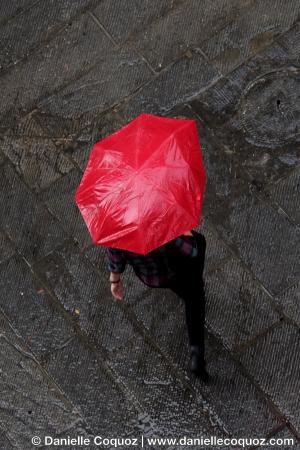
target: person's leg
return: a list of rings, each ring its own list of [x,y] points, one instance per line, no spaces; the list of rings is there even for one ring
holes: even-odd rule
[[[204,235],[199,232],[193,231],[195,232],[193,232],[197,242],[198,252],[198,257],[197,255],[198,261],[198,270],[200,271],[202,278],[204,269],[206,252],[206,240]]]
[[[192,271],[188,277],[187,276],[181,277],[179,274],[169,288],[178,295],[184,302],[187,328],[190,346],[197,346],[201,351],[201,357],[204,358],[204,343],[205,309],[205,297],[204,284],[201,275],[197,275],[196,271]]]
[[[205,260],[206,244],[206,238],[200,233],[194,231],[194,235],[197,241],[198,253],[197,258],[187,258],[182,255],[177,256],[178,259],[175,266],[177,268],[176,275],[168,287],[179,296],[184,302],[187,328],[191,353],[191,370],[201,377],[203,381],[208,381],[209,377],[205,368],[205,360],[204,356],[205,350],[205,340],[204,336],[205,330],[205,285],[203,279],[203,273]]]

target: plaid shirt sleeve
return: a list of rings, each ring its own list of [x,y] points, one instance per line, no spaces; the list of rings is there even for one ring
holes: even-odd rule
[[[106,252],[108,259],[108,270],[111,272],[119,273],[123,273],[125,269],[126,265],[126,259],[122,251],[122,250],[115,248],[106,248]]]
[[[197,244],[196,240],[194,236],[188,236],[182,235],[178,237],[174,240],[175,244],[183,254],[193,257],[197,256],[198,252],[197,248]]]

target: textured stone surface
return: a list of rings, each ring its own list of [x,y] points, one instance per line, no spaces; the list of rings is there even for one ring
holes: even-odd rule
[[[23,345],[21,340],[7,325],[6,320],[1,313],[0,318],[0,350],[1,356],[0,360],[1,380],[0,423],[7,431],[7,437],[19,447],[25,450],[32,449],[31,438],[36,435],[42,438],[46,435],[56,435],[68,433],[76,433],[87,436],[86,424],[78,409],[74,407],[67,397],[63,394],[50,377],[41,368],[32,354]]]
[[[241,361],[254,378],[256,382],[260,385],[264,392],[268,394],[276,406],[280,409],[299,433],[299,389],[300,375],[299,370],[300,366],[299,361],[299,330],[293,326],[283,323],[258,340],[241,355]]]
[[[19,251],[30,261],[38,259],[48,253],[55,247],[62,243],[67,237],[58,222],[41,203],[40,204],[14,172],[10,165],[6,164],[0,167],[0,207],[1,211],[0,226],[9,236],[16,245]]]
[[[56,94],[39,103],[39,109],[42,113],[61,117],[69,119],[76,119],[83,115],[95,116],[114,104],[119,102],[119,100],[135,91],[141,85],[152,78],[152,74],[142,59],[136,54],[130,50],[122,48],[117,48],[105,53],[99,63],[94,65],[88,72],[75,81],[68,84],[68,86]],[[118,79],[118,84],[113,83],[116,76]],[[87,120],[83,118],[82,121]]]
[[[186,375],[188,370],[189,356],[188,336],[185,321],[185,316],[184,305],[181,299],[168,290],[162,289],[151,290],[139,300],[135,302],[132,308],[139,322],[143,324],[154,341],[173,361],[176,366],[180,367]],[[209,357],[210,353],[208,350],[206,357]]]
[[[264,436],[266,432],[275,427],[280,422],[270,408],[268,403],[261,393],[253,384],[235,361],[231,359],[229,353],[222,351],[208,361],[208,369],[213,381],[208,385],[203,387],[196,381],[194,381],[195,390],[200,391],[209,404],[213,407],[215,412],[224,420],[228,429],[232,432],[234,437],[249,437]]]
[[[48,39],[53,34],[58,32],[65,22],[71,20],[76,13],[90,4],[95,4],[95,1],[79,0],[70,0],[62,2],[58,2],[54,0],[42,0],[36,3],[35,7],[29,9],[18,15],[14,21],[10,21],[0,29],[0,69],[8,67],[24,57],[43,42]],[[31,27],[34,22],[35,26]]]
[[[2,130],[3,135],[18,138],[22,137],[23,138],[27,137],[34,138],[44,138],[49,137],[45,132],[45,131],[36,120],[36,112],[32,112],[25,115],[16,122],[13,126],[9,127],[3,127]],[[55,136],[52,130],[51,136]],[[0,128],[1,131],[1,125]]]
[[[295,60],[290,58],[282,48],[276,44],[261,53],[233,72],[228,80],[224,79],[214,85],[209,91],[202,94],[191,103],[192,107],[208,126],[212,129],[220,146],[225,146],[239,166],[246,171],[254,184],[259,189],[277,180],[300,162],[299,146],[292,144],[300,139],[296,130],[300,107],[299,100],[296,93],[300,82],[298,69],[295,69]]]
[[[75,238],[83,248],[92,242],[86,226],[74,199],[76,189],[78,186],[82,177],[82,173],[78,170],[74,169],[51,185],[48,189],[44,190],[42,194],[42,198],[53,215],[59,219],[62,226],[67,233]]]
[[[247,9],[243,12],[234,20],[200,46],[212,63],[224,74],[226,74],[239,65],[246,59],[267,47],[279,35],[290,28],[299,17],[300,9],[299,4],[296,0],[291,2],[287,2],[283,0],[264,0],[266,1],[252,2]]]
[[[84,169],[88,159],[89,154],[94,143],[112,133],[125,125],[125,120],[117,113],[113,109],[99,114],[96,109],[89,113],[80,117],[80,119],[67,119],[58,115],[54,116],[37,112],[34,116],[35,120],[42,126],[45,133],[51,137],[53,136],[53,141],[59,150],[63,150],[65,154],[73,159],[81,169]]]
[[[279,0],[190,0],[142,1],[78,0],[62,2],[39,0],[13,0],[0,3],[1,65],[0,145],[0,335],[1,341],[0,450],[33,448],[28,437],[45,433],[63,436],[89,433],[123,437],[164,436],[295,436],[299,428],[299,377],[298,371],[299,299],[299,139],[300,31],[299,2]],[[123,275],[125,294],[124,302],[112,298],[105,248],[95,247],[73,198],[94,143],[115,131],[143,111],[171,117],[182,114],[197,121],[207,177],[203,216],[197,228],[207,239],[205,274],[207,298],[206,358],[212,381],[206,385],[191,374],[184,304],[170,291],[145,287],[129,265]]]
[[[154,22],[150,27],[139,34],[136,44],[139,50],[148,60],[157,71],[166,66],[179,57],[189,48],[193,48],[201,52],[202,46],[213,35],[217,33],[229,23],[237,18],[243,8],[248,6],[249,1],[245,2],[240,2],[237,0],[218,0],[211,2],[208,0],[201,1],[195,0],[184,2],[165,16],[164,15]],[[164,30],[168,30],[167,34]]]
[[[148,28],[151,23],[161,19],[161,17],[167,14],[175,8],[177,4],[183,3],[181,0],[167,0],[162,2],[161,0],[144,0],[142,3],[138,0],[128,0],[125,2],[120,2],[117,9],[115,8],[115,4],[108,0],[104,0],[95,8],[93,12],[97,18],[105,28],[109,32],[113,39],[119,42],[124,42],[124,40],[136,40],[136,35]]]
[[[134,396],[125,396],[118,378],[105,368],[102,363],[88,346],[75,339],[68,346],[53,354],[51,359],[46,365],[47,370],[68,396],[68,397],[79,406],[87,421],[94,431],[94,435],[99,435],[105,437],[111,437],[124,436],[131,433],[136,436],[138,430],[134,428],[137,421],[139,413],[144,412],[135,406]]]
[[[108,39],[92,20],[87,13],[78,20],[74,22],[61,33],[58,33],[52,41],[38,52],[33,55],[31,59],[22,64],[16,66],[10,71],[1,77],[2,87],[2,100],[0,110],[0,115],[3,116],[6,111],[23,109],[46,96],[76,77],[90,69],[107,53],[112,49],[112,45]],[[10,122],[12,117],[5,118]],[[32,73],[36,74],[32,79]]]
[[[276,293],[293,284],[299,278],[298,249],[293,243],[299,241],[299,229],[291,224],[289,220],[281,213],[257,198],[252,192],[255,187],[240,162],[241,157],[236,148],[227,147],[219,138],[219,126],[213,131],[201,121],[198,121],[198,128],[208,180],[207,181],[203,212],[209,223],[219,234],[219,238],[225,238],[233,250],[248,266],[265,287]],[[228,98],[225,94],[228,88],[223,83],[216,88],[212,88],[214,95],[210,100],[217,103],[217,98],[225,98],[224,105],[225,110]],[[204,94],[200,104],[196,101],[191,104],[200,115],[202,107],[208,95]],[[204,120],[210,123],[211,118],[204,113]],[[227,137],[230,133],[226,121],[223,128],[227,130]],[[286,236],[291,236],[287,241]]]
[[[282,312],[292,320],[298,324],[299,327],[300,323],[300,282],[299,282],[292,286],[280,295],[274,298],[276,302],[281,308]]]
[[[71,325],[61,313],[61,309],[57,307],[46,290],[44,285],[34,276],[25,261],[18,257],[14,257],[0,265],[0,304],[3,311],[22,336],[33,353],[44,361],[48,358],[50,353],[66,345],[70,339],[75,335]]]
[[[13,18],[22,12],[31,7],[36,3],[36,0],[12,0],[14,1],[6,2],[1,2],[0,9],[0,15],[1,19],[0,24],[5,23],[8,19],[12,19]]]
[[[156,433],[160,436],[173,436],[173,437],[185,435],[193,436],[201,434],[203,436],[212,434],[221,435],[216,425],[213,429],[207,417],[205,417],[203,409],[203,401],[200,395],[196,397],[190,390],[186,388],[177,380],[174,377],[168,368],[167,362],[139,337],[135,341],[125,348],[114,355],[110,362],[110,365],[118,376],[119,381],[125,384],[130,390],[134,390],[137,400],[143,405],[156,424]],[[165,405],[171,406],[171,414],[166,414]],[[147,364],[150,359],[152,364]]]
[[[280,446],[280,449],[287,450],[293,450],[298,443],[297,440],[287,427],[286,427],[276,434],[271,438],[276,440],[277,446]],[[274,445],[265,445],[262,447],[258,447],[259,449],[263,449],[270,450],[274,449]]]
[[[110,351],[125,345],[128,340],[130,340],[134,333],[132,326],[122,311],[114,298],[110,295],[110,286],[108,280],[108,272],[101,273],[93,268],[89,262],[76,248],[74,244],[69,244],[52,253],[37,264],[36,269],[51,288],[65,309],[71,313],[77,320],[81,328],[99,345]]]
[[[12,256],[14,253],[14,248],[11,242],[8,238],[6,234],[1,231],[0,232],[0,250],[1,248],[0,263],[1,263]]]
[[[48,139],[28,138],[15,138],[5,137],[2,144],[3,151],[16,167],[17,171],[22,175],[25,182],[36,191],[46,188],[53,182],[58,179],[63,175],[67,173],[74,167],[67,157],[56,148],[52,141]]]
[[[0,151],[0,165],[4,163],[5,162],[4,153],[3,155],[2,151]]]
[[[231,349],[253,339],[257,335],[261,333],[273,324],[279,320],[279,316],[272,308],[272,300],[263,289],[235,259],[232,259],[216,271],[206,276],[206,284],[207,306],[206,311],[208,327],[213,330],[214,335],[219,336],[222,340],[225,346]]]
[[[278,40],[278,42],[289,56],[291,58],[299,62],[300,58],[299,50],[300,48],[300,25],[299,20],[291,29],[290,31],[281,36]]]
[[[244,197],[231,205],[231,211],[228,211],[227,217],[215,216],[211,219],[225,239],[230,240],[237,253],[266,288],[275,294],[294,284],[299,278],[300,271],[299,256],[299,249],[295,243],[299,242],[300,236],[300,229],[289,222],[286,216],[275,210],[270,206],[262,201],[255,198]]]
[[[167,70],[161,73],[151,82],[144,87],[130,100],[119,109],[128,121],[142,112],[146,112],[160,115],[171,109],[177,104],[185,101],[191,97],[194,96],[211,83],[218,78],[218,74],[200,53],[195,52],[176,62]]]
[[[6,450],[12,450],[16,448],[12,443],[7,436],[7,432],[4,431],[0,429],[0,439],[3,446]]]
[[[224,241],[220,240],[216,232],[209,226],[207,221],[204,220],[203,225],[195,229],[204,235],[206,240],[206,253],[204,269],[204,277],[209,272],[214,270],[221,265],[232,256],[230,251],[228,247],[224,243]]]
[[[300,224],[300,170],[298,169],[291,173],[291,175],[282,180],[277,183],[270,189],[270,193],[271,199],[275,200],[277,204],[281,206],[284,211],[288,214],[291,219]],[[286,158],[289,158],[289,155],[286,155]]]

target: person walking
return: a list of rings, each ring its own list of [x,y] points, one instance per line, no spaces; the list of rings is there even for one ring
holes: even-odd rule
[[[159,287],[171,289],[184,301],[191,356],[190,363],[191,370],[205,381],[209,380],[205,365],[204,348],[205,296],[203,273],[206,243],[203,235],[194,231],[188,231],[198,226],[201,218],[206,182],[206,175],[196,119],[189,119],[179,115],[174,118],[162,117],[142,112],[140,115],[109,136],[95,143],[92,150],[82,178],[75,194],[75,200],[89,231],[95,245],[104,246],[107,250],[112,294],[118,299],[123,299],[123,287],[120,274],[124,272],[126,263],[130,264],[141,281],[149,287]]]
[[[145,255],[114,248],[105,248],[108,259],[108,269],[110,273],[111,292],[114,298],[120,300],[124,299],[124,290],[121,275],[124,271],[127,263],[131,265],[138,278],[149,287],[157,287],[171,289],[177,296],[183,300],[185,307],[185,314],[190,350],[190,370],[205,383],[209,380],[209,375],[206,369],[205,352],[205,339],[204,334],[205,326],[205,287],[203,276],[206,248],[206,239],[202,233],[191,230],[174,239]]]

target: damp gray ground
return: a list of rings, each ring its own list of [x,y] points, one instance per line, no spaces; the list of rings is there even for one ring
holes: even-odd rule
[[[18,0],[0,3],[0,73],[1,91],[0,114],[0,308],[0,450],[36,448],[30,443],[33,436],[74,437],[156,437],[298,437],[300,432],[299,410],[300,238],[300,4],[298,0],[89,0]],[[197,120],[208,179],[201,229],[208,241],[205,275],[207,298],[207,360],[212,379],[208,386],[193,378],[188,369],[188,347],[182,302],[173,294],[162,289],[151,290],[140,283],[128,267],[124,277],[126,295],[124,303],[111,297],[104,250],[93,246],[74,202],[74,192],[81,178],[93,143],[121,127],[141,112],[172,116],[183,114]]]

